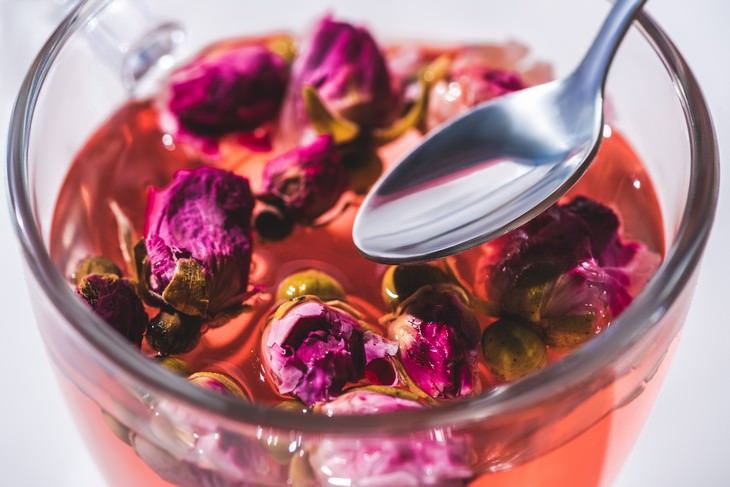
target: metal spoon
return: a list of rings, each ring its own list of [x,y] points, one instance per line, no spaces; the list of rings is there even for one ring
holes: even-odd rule
[[[590,164],[601,142],[603,125],[603,96],[606,74],[615,53],[634,17],[646,0],[617,0],[587,54],[574,72],[567,78],[509,94],[481,105],[430,134],[423,142],[388,171],[373,187],[360,208],[353,226],[353,240],[362,253],[373,260],[388,263],[428,260],[454,254],[495,238],[519,226],[549,207],[577,181]]]

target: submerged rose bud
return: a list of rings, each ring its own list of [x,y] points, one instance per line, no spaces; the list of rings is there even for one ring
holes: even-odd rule
[[[658,266],[659,258],[637,243],[624,243],[619,236],[619,221],[617,215],[609,208],[586,198],[580,197],[565,205],[556,205],[526,224],[486,245],[477,285],[487,299],[501,308],[503,314],[516,316],[540,325],[544,330],[547,344],[558,349],[568,349],[580,344],[599,332],[629,305],[633,298],[631,293],[637,291],[636,282],[645,283],[647,276]]]
[[[247,180],[228,171],[207,167],[203,167],[190,171],[178,171],[171,184],[162,190],[153,189],[149,194],[145,227],[145,243],[149,265],[149,289],[152,294],[184,314],[205,317],[212,317],[227,309],[239,307],[248,294],[248,278],[252,252],[251,219],[254,202]]]
[[[127,280],[112,274],[90,274],[80,280],[76,291],[78,295],[82,297],[94,312],[134,345],[140,346],[148,321],[142,302],[136,293],[133,285]]]
[[[277,117],[286,89],[288,70],[285,60],[262,46],[248,45],[228,50],[224,54],[202,58],[182,67],[173,74],[170,80],[170,97],[167,106],[182,128],[193,134],[210,137],[218,137],[230,133],[251,131]]]
[[[396,355],[397,345],[367,329],[351,314],[312,297],[302,297],[283,304],[272,316],[262,338],[262,359],[265,369],[279,393],[293,395],[309,406],[317,402],[329,400],[339,395],[347,384],[365,379],[367,364]]]
[[[472,452],[465,438],[455,436],[444,430],[439,430],[438,434],[408,435],[402,438],[368,437],[355,440],[348,438],[323,439],[306,448],[312,473],[319,481],[318,485],[332,485],[334,480],[349,481],[348,485],[364,485],[378,487],[428,485],[446,487],[464,485],[474,474],[470,467]],[[329,415],[352,415],[375,414],[394,411],[420,409],[424,406],[416,401],[398,395],[365,389],[351,391],[320,407],[320,412]]]
[[[401,361],[406,372],[412,381],[427,394],[436,398],[453,398],[471,394],[479,391],[479,383],[477,373],[477,352],[479,344],[479,325],[475,315],[466,305],[466,299],[460,289],[452,285],[444,284],[423,287],[402,304],[399,310],[399,316],[389,324],[389,337],[398,342]]]
[[[346,176],[330,136],[324,135],[314,140],[311,144],[297,148],[269,161],[264,168],[263,175],[261,200],[281,207],[294,220],[301,223],[309,223],[328,210],[336,203],[346,187]]]

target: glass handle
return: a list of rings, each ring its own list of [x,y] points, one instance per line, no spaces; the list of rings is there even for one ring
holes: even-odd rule
[[[138,0],[105,0],[101,5],[97,13],[85,28],[87,37],[92,48],[101,60],[118,74],[122,83],[130,93],[139,93],[159,79],[158,75],[167,70],[174,64],[174,57],[178,48],[184,40],[185,34],[181,25],[175,22],[161,19],[147,7],[151,3]]]

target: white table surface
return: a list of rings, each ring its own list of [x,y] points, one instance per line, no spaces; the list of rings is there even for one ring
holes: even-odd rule
[[[730,197],[730,152],[726,149],[730,136],[730,5],[726,0],[654,0],[646,7],[675,41],[698,77],[713,113],[721,148],[723,186],[715,227],[707,249],[696,293],[682,339],[656,404],[635,448],[615,485],[619,487],[674,486],[729,486],[730,480],[727,447],[730,434],[730,314],[721,304],[727,302],[730,289]],[[0,273],[0,302],[2,306],[4,337],[10,341],[0,356],[0,484],[6,486],[95,487],[105,485],[76,430],[53,377],[31,314],[32,304],[28,297],[21,270],[20,257],[8,216],[6,196],[0,197],[0,246],[4,267]],[[62,0],[0,0],[0,148],[4,157],[5,135],[11,106],[22,76],[50,30],[61,9]]]

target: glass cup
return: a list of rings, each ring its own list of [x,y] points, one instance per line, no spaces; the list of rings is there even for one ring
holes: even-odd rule
[[[369,485],[416,485],[408,473],[419,468],[421,481],[430,485],[464,485],[464,481],[428,474],[427,451],[446,462],[458,457],[471,470],[469,486],[558,485],[589,486],[610,484],[638,435],[666,371],[688,307],[716,205],[718,186],[717,148],[709,113],[692,73],[670,40],[650,17],[642,13],[617,54],[607,83],[608,115],[612,125],[622,131],[642,160],[657,190],[667,251],[659,270],[627,310],[602,334],[547,369],[517,382],[495,388],[484,395],[435,408],[355,417],[304,416],[209,393],[151,364],[89,310],[76,297],[48,252],[51,220],[61,185],[75,155],[96,127],[127,98],[146,93],[176,59],[185,58],[213,40],[287,29],[299,32],[325,11],[373,27],[378,39],[495,42],[517,39],[537,58],[551,62],[558,77],[567,74],[581,56],[610,5],[571,0],[517,2],[376,2],[272,1],[265,4],[236,0],[155,2],[151,13],[132,0],[87,0],[76,5],[39,54],[22,87],[12,117],[8,146],[8,180],[17,235],[24,252],[28,281],[45,344],[77,422],[110,485],[178,486]],[[337,473],[325,460],[315,472],[311,458],[324,456],[335,451],[347,463]],[[389,468],[376,462],[385,450],[411,459]],[[373,477],[372,471],[389,472],[392,476]]]

